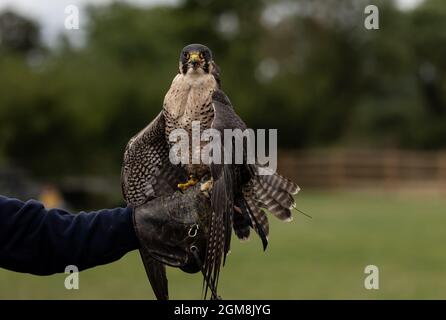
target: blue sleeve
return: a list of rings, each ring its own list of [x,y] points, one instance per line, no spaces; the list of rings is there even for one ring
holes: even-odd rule
[[[118,260],[126,253],[139,247],[132,221],[133,210],[129,208],[119,208],[88,213],[82,212],[76,215],[58,209],[46,210],[42,204],[33,200],[25,202],[0,196],[0,267],[14,271],[42,275],[47,275],[64,272],[67,265],[75,265],[81,270],[108,263]]]

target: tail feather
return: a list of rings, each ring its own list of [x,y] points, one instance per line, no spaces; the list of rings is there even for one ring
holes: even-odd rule
[[[252,225],[252,227],[256,232],[259,236],[261,240],[263,245],[263,249],[266,250],[268,244],[269,224],[266,214],[256,205],[254,200],[249,197],[246,201],[246,207],[250,217]]]
[[[275,173],[271,175],[258,175],[259,179],[262,183],[262,185],[267,184],[272,188],[275,189],[282,190],[292,195],[293,195],[297,194],[300,190],[299,186],[297,184],[286,178],[277,173]]]
[[[283,207],[273,199],[269,198],[270,199],[262,199],[257,201],[257,206],[265,208],[269,211],[276,217],[281,220],[286,221],[291,221],[292,217],[291,210]]]
[[[255,195],[252,189],[252,185],[251,183],[243,188],[243,205],[241,206],[242,210],[247,213],[250,219],[250,226],[254,229],[261,239],[263,245],[264,251],[268,245],[269,225],[268,219],[265,213],[256,203],[255,199]]]
[[[257,197],[261,197],[262,195],[267,198],[270,198],[276,201],[281,207],[285,208],[290,209],[294,208],[296,204],[293,196],[289,193],[285,191],[279,189],[275,189],[269,185],[264,182],[260,180],[254,187]]]
[[[262,209],[268,210],[275,216],[281,220],[288,221],[292,221],[291,211],[296,205],[293,195],[297,193],[300,189],[295,183],[276,173],[269,175],[259,175],[259,167],[252,165],[251,179],[249,183],[243,186],[243,198],[250,221],[251,226],[261,238],[265,249],[268,243],[269,227],[268,219],[266,214]],[[239,225],[237,228],[233,225],[237,235],[241,238],[245,239],[246,233],[246,229],[242,229]],[[234,224],[240,217],[240,212],[234,211]],[[244,211],[242,206],[237,205],[243,213]]]
[[[257,184],[254,186],[254,190],[256,198],[256,202],[259,207],[262,207],[268,210],[275,216],[281,220],[291,220],[291,211],[290,209],[291,205],[294,205],[294,199],[291,204],[288,201],[284,207],[280,202],[276,200],[276,198],[285,199],[288,194],[283,191],[279,192],[273,190],[268,191],[264,189],[261,185]],[[276,197],[272,196],[276,193]],[[285,193],[285,195],[282,194]]]

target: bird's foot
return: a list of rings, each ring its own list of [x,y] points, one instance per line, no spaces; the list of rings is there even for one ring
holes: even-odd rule
[[[192,186],[196,185],[199,181],[199,180],[194,177],[195,176],[191,176],[193,175],[189,176],[189,180],[185,183],[181,183],[177,185],[180,190],[184,192],[187,189]]]
[[[212,189],[213,185],[213,180],[212,178],[210,179],[202,184],[201,183],[200,190],[201,192],[209,198],[210,197],[210,193]]]

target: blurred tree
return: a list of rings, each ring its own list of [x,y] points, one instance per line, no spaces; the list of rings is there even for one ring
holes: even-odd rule
[[[0,14],[0,52],[5,53],[16,53],[27,54],[36,49],[40,48],[41,45],[38,25],[34,22],[11,11],[5,11]]]

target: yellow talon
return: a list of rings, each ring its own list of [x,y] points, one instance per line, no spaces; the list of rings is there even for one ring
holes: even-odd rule
[[[200,185],[200,190],[206,197],[210,198],[210,193],[212,190],[213,182],[212,178]]]
[[[192,176],[190,176],[188,181],[185,183],[181,183],[177,185],[180,190],[184,191],[188,188],[195,185],[199,182],[199,180]]]
[[[200,186],[200,191],[205,192],[211,191],[212,189],[213,184],[213,180],[211,179],[210,179],[204,183]]]

